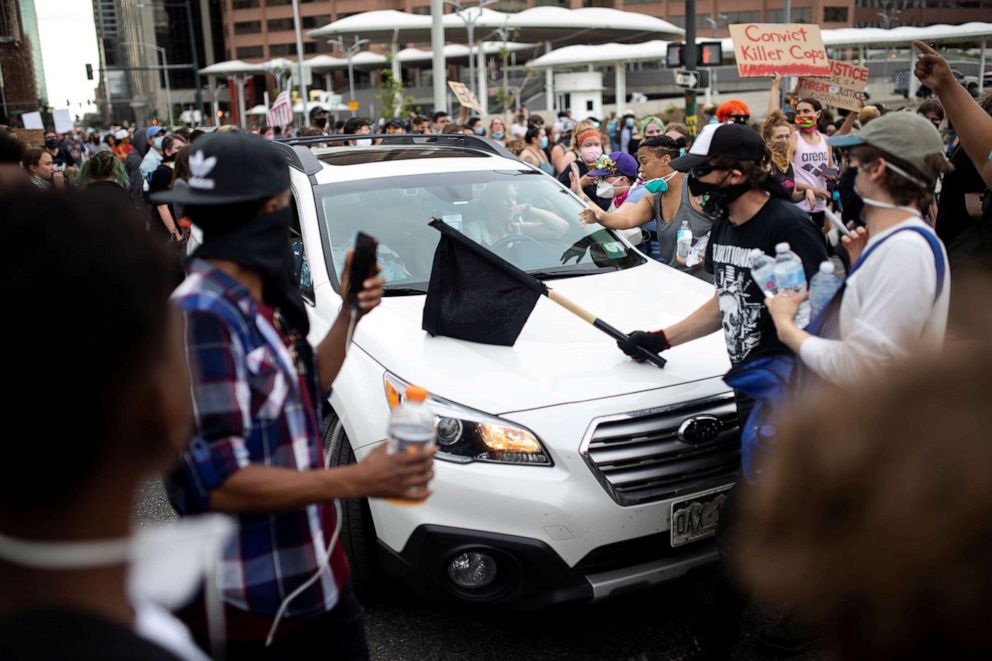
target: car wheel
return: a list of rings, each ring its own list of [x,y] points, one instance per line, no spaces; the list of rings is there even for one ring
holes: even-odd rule
[[[366,603],[382,600],[384,595],[383,581],[377,558],[377,536],[367,498],[340,500],[342,518],[339,542],[347,555],[351,566],[351,578],[357,594]],[[329,460],[329,467],[334,468],[355,465],[357,461],[348,437],[338,417],[332,413],[325,421],[323,440],[324,451]]]

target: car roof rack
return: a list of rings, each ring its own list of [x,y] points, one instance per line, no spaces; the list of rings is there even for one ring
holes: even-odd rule
[[[309,175],[319,172],[322,166],[309,147],[326,145],[334,143],[341,143],[358,139],[382,139],[380,145],[430,146],[457,147],[481,151],[499,156],[516,159],[502,144],[490,141],[480,136],[460,134],[437,135],[419,134],[335,134],[332,135],[311,136],[274,140],[273,144],[280,148],[284,153],[291,166],[304,172]],[[338,144],[334,146],[350,146]]]

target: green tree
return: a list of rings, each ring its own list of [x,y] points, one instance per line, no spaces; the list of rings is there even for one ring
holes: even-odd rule
[[[407,106],[411,105],[414,101],[413,97],[404,95],[404,89],[401,80],[396,80],[393,76],[391,55],[387,55],[385,65],[382,71],[382,83],[376,98],[381,116],[385,118],[401,117]]]

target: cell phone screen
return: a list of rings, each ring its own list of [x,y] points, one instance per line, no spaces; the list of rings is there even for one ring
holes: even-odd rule
[[[363,232],[358,232],[356,239],[349,275],[349,285],[345,300],[354,305],[357,301],[358,293],[362,291],[364,281],[375,274],[377,262],[377,240]]]

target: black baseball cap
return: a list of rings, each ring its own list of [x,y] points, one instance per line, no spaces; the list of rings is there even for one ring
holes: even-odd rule
[[[289,168],[285,159],[278,149],[262,137],[245,133],[212,133],[201,137],[190,147],[189,164],[190,171],[189,186],[153,194],[149,197],[155,203],[177,203],[185,205],[221,205],[265,199],[287,190],[290,186]]]
[[[733,123],[711,124],[705,126],[697,137],[686,155],[672,160],[669,165],[675,170],[686,172],[707,162],[713,158],[720,158],[739,161],[760,161],[766,157],[767,149],[758,132],[746,126]]]

